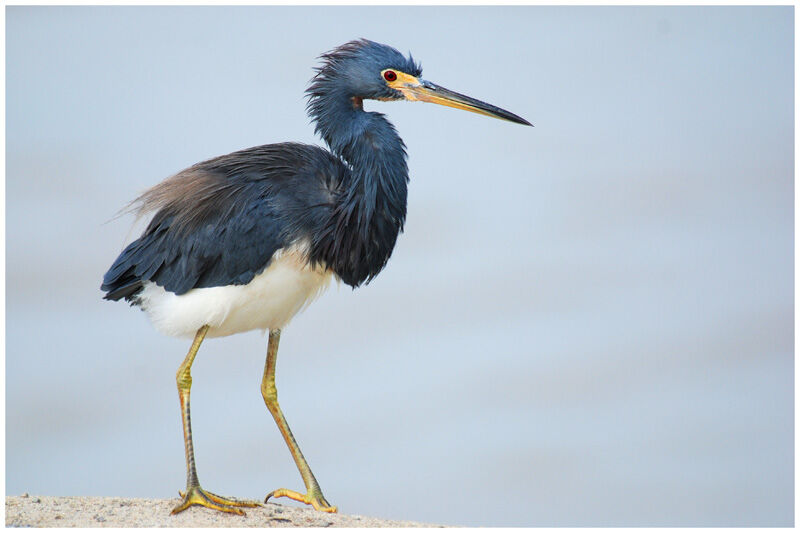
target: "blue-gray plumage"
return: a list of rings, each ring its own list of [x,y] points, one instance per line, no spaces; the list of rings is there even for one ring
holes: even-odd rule
[[[142,236],[125,249],[106,275],[104,285],[108,299],[133,298],[141,289],[144,281],[151,281],[180,296],[190,289],[248,283],[265,267],[274,253],[299,237],[317,234],[329,223],[334,202],[333,193],[341,185],[346,169],[340,160],[318,147],[294,143],[282,143],[251,148],[197,164],[172,178],[174,185],[194,188],[175,194],[155,215]],[[153,201],[146,194],[143,201]]]
[[[360,98],[399,99],[400,93],[387,87],[381,76],[374,76],[387,66],[419,77],[421,68],[394,49],[368,41],[356,41],[323,56],[325,61],[308,90],[308,110],[317,131],[331,148],[332,154],[318,147],[294,143],[285,143],[251,148],[200,163],[171,178],[175,181],[204,180],[202,191],[176,189],[172,201],[160,208],[141,238],[127,247],[104,277],[102,289],[108,291],[105,299],[133,298],[147,280],[179,295],[195,288],[247,283],[268,264],[273,252],[300,238],[311,239],[309,259],[314,263],[324,262],[344,282],[355,287],[376,276],[388,261],[406,216],[408,173],[405,146],[392,125],[381,113],[363,111]],[[152,200],[146,193],[139,201],[145,204]],[[198,206],[204,211],[201,218],[195,212]],[[192,216],[191,224],[182,220]]]
[[[386,266],[406,217],[408,173],[405,146],[393,126],[382,114],[363,110],[363,99],[427,101],[528,125],[527,121],[507,111],[449,90],[422,79],[420,66],[391,47],[364,40],[353,41],[321,56],[322,62],[308,90],[308,113],[330,151],[312,145],[286,143],[258,146],[196,164],[146,191],[132,204],[139,215],[154,214],[142,236],[126,247],[104,276],[102,287],[108,300],[126,299],[143,308],[160,330],[170,334],[195,336],[195,343],[178,371],[187,460],[187,490],[174,513],[195,504],[241,514],[240,507],[255,504],[217,496],[200,488],[194,463],[189,416],[190,367],[204,336],[221,336],[257,328],[270,330],[262,393],[297,463],[307,489],[306,495],[280,488],[269,496],[287,496],[310,504],[319,510],[336,511],[326,500],[299,449],[278,406],[273,373],[281,328],[334,277],[353,287],[369,282]]]

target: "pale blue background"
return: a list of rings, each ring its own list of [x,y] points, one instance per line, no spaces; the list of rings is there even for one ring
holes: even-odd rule
[[[429,80],[517,112],[537,126],[527,128],[438,106],[404,103],[367,103],[390,116],[408,145],[411,176],[408,223],[386,270],[366,289],[333,288],[284,331],[277,380],[283,408],[327,496],[342,512],[459,525],[793,525],[793,123],[793,8],[136,8],[7,8],[7,201],[6,492],[14,494],[175,497],[184,484],[184,460],[174,375],[189,342],[162,337],[135,308],[101,300],[100,278],[133,233],[130,217],[106,222],[143,189],[196,161],[254,145],[289,140],[318,143],[305,115],[303,93],[319,54],[362,35],[414,53]],[[266,339],[257,332],[205,342],[194,367],[193,416],[200,479],[208,489],[255,499],[280,486],[302,489],[300,478],[259,394]]]

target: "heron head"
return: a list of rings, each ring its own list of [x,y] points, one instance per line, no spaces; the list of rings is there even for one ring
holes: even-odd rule
[[[528,121],[506,110],[450,90],[423,79],[421,65],[413,60],[411,56],[406,57],[392,47],[364,39],[347,43],[320,57],[324,60],[318,71],[308,92],[312,97],[323,87],[327,90],[335,89],[342,90],[359,105],[361,99],[422,101],[443,105],[521,124],[531,125]]]
[[[422,69],[410,56],[407,58],[394,48],[364,39],[349,42],[321,56],[323,63],[317,69],[317,73],[308,92],[312,97],[321,90],[328,92],[344,92],[347,96],[365,99],[390,100],[403,99],[403,95],[386,84],[381,74],[383,70],[391,68],[399,72],[405,72],[415,76],[421,76]]]

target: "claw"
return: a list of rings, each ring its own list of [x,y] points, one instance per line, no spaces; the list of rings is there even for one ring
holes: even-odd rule
[[[318,511],[332,513],[337,513],[337,506],[331,506],[325,499],[321,492],[316,491],[312,491],[307,494],[302,494],[289,489],[282,488],[271,492],[265,497],[264,504],[272,497],[287,497],[298,502],[313,506]]]

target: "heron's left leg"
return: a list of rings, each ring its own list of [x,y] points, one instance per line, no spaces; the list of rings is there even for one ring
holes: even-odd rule
[[[279,405],[275,383],[275,370],[278,346],[281,333],[280,329],[270,330],[268,343],[267,356],[261,388],[263,398],[279,429],[296,463],[306,487],[306,494],[283,488],[275,490],[266,496],[265,502],[271,497],[286,497],[303,503],[312,505],[316,510],[333,513],[337,512],[337,508],[330,505],[324,497],[320,488],[291,431]]]
[[[179,492],[182,500],[170,513],[177,514],[192,505],[199,505],[220,511],[242,515],[245,513],[238,507],[256,507],[262,505],[258,502],[240,500],[222,497],[201,488],[197,474],[193,446],[190,416],[190,392],[192,381],[190,369],[198,350],[209,328],[208,326],[204,326],[198,330],[188,354],[178,370],[176,377],[180,401],[184,435],[187,469],[187,484],[185,492]]]

